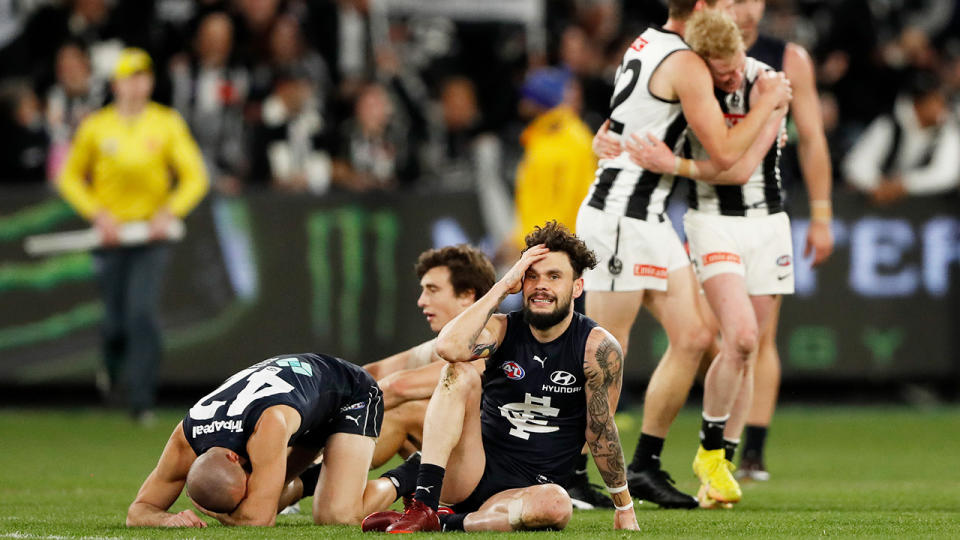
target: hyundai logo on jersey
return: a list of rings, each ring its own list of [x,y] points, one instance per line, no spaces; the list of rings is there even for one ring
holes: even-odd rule
[[[512,380],[518,380],[522,379],[525,375],[523,368],[515,362],[509,361],[501,365],[501,367],[505,373],[508,378]]]
[[[568,372],[564,371],[554,371],[550,376],[550,380],[554,383],[563,386],[570,386],[576,382],[576,377],[572,374]]]

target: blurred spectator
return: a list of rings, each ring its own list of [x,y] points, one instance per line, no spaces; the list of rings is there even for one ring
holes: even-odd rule
[[[165,241],[172,220],[185,216],[204,196],[208,182],[199,150],[182,118],[173,110],[150,101],[154,81],[150,57],[141,49],[124,49],[113,71],[114,103],[90,115],[79,127],[58,184],[61,194],[79,214],[92,222],[101,236],[103,248],[95,252],[95,268],[105,306],[103,337],[106,377],[101,388],[116,393],[119,385],[126,389],[127,404],[136,420],[151,422],[162,350],[158,312],[159,292],[169,254]],[[149,221],[150,242],[138,245],[120,245],[119,232],[121,224],[133,221]],[[172,187],[171,170],[176,173],[176,188]]]
[[[569,106],[571,76],[569,72],[554,68],[542,68],[529,73],[521,89],[521,116],[532,120],[519,139],[524,148],[523,158],[517,170],[515,191],[516,221],[515,233],[511,239],[515,253],[525,246],[524,235],[537,225],[553,219],[573,230],[575,226],[579,208],[593,181],[597,163],[592,148],[592,132]]]
[[[291,15],[284,15],[277,18],[270,33],[269,42],[269,65],[273,73],[297,71],[305,73],[313,85],[317,102],[320,107],[320,114],[325,115],[328,101],[331,97],[333,88],[326,63],[321,55],[308,47],[302,36],[302,31],[299,21]]]
[[[880,205],[890,204],[908,195],[930,195],[955,190],[960,182],[960,130],[956,119],[949,110],[941,82],[933,72],[922,71],[912,75],[907,91],[897,101],[892,114],[883,115],[872,123],[846,157],[843,167],[848,182],[857,189],[869,195],[874,203]]]
[[[3,172],[3,180],[8,183],[28,183],[41,182],[46,179],[45,166],[49,139],[44,127],[40,101],[27,81],[14,79],[6,81],[0,88],[0,168]]]
[[[251,76],[249,98],[256,102],[261,102],[273,88],[273,75],[270,67],[270,33],[279,15],[280,0],[235,0],[234,4],[237,12],[235,33],[236,53],[239,62],[250,70]]]
[[[417,174],[415,161],[411,153],[405,130],[396,122],[394,105],[386,89],[380,83],[370,83],[361,88],[356,100],[353,117],[344,124],[339,140],[340,146],[333,168],[333,180],[340,186],[349,190],[360,191],[375,189],[387,190],[396,188],[399,184],[412,182]]]
[[[104,82],[94,77],[89,57],[84,49],[77,43],[67,43],[60,48],[55,59],[55,83],[46,93],[46,121],[51,144],[47,164],[47,177],[52,179],[58,176],[74,133],[82,120],[105,103],[107,96]]]
[[[10,55],[11,61],[7,63],[15,73],[32,75],[42,89],[53,83],[53,74],[50,69],[56,53],[64,42],[70,41],[82,44],[89,53],[95,74],[106,79],[122,46],[117,29],[111,20],[108,0],[70,0],[53,5],[44,6],[32,14],[19,38],[4,51],[3,55]]]
[[[174,107],[185,117],[200,147],[211,178],[219,192],[235,195],[241,188],[241,179],[246,176],[249,166],[246,149],[246,134],[243,108],[247,98],[249,77],[246,68],[232,63],[233,37],[233,23],[225,13],[215,12],[202,18],[193,42],[193,54],[190,59],[171,63]]]
[[[475,140],[482,132],[481,117],[474,85],[467,77],[457,76],[448,79],[441,85],[438,108],[438,118],[434,120],[430,143],[424,160],[431,175],[438,181],[429,187],[432,189],[455,191],[473,189],[475,185],[474,157],[473,153]]]
[[[610,97],[613,93],[612,78],[602,76],[603,61],[601,51],[589,38],[584,30],[577,26],[571,26],[565,29],[561,37],[560,52],[560,59],[564,66],[568,69],[577,77],[582,93],[582,99],[583,105],[581,115],[592,130],[598,129],[603,122],[609,115],[609,105]]]
[[[313,84],[307,73],[300,69],[277,74],[273,91],[263,103],[261,124],[257,127],[254,140],[254,165],[251,181],[256,182],[271,182],[274,187],[297,192],[306,191],[316,194],[323,194],[329,189],[331,178],[330,158],[323,145],[326,127],[320,114]]]

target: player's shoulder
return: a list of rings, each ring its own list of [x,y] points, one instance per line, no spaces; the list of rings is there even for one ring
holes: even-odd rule
[[[784,46],[786,47],[783,54],[783,69],[789,77],[794,77],[801,73],[813,73],[814,69],[814,62],[808,51],[802,46],[795,43],[789,42]]]
[[[604,358],[612,352],[622,357],[622,350],[616,338],[607,330],[601,326],[597,325],[591,329],[587,338],[585,350],[585,360]]]

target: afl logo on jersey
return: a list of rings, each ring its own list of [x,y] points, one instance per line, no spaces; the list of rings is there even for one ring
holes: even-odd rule
[[[525,377],[525,372],[522,367],[515,362],[509,361],[502,364],[501,367],[508,378],[512,380],[519,380]]]
[[[554,371],[550,376],[550,380],[555,384],[563,386],[570,386],[576,382],[576,378],[573,374],[563,371]]]
[[[791,255],[782,255],[777,258],[776,263],[778,266],[785,267],[791,265]]]

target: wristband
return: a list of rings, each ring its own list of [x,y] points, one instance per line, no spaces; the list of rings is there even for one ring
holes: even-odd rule
[[[623,511],[632,509],[634,507],[634,503],[632,497],[630,501],[627,505],[621,506],[616,506],[615,504],[615,509],[618,511]]]
[[[690,159],[682,158],[679,163],[678,170],[678,174],[683,177],[689,178],[693,178],[700,175],[697,167],[694,161]]]
[[[675,176],[677,176],[681,167],[682,159],[680,156],[675,156],[673,173],[671,173]]]
[[[832,219],[832,205],[830,200],[814,200],[810,202],[810,217],[811,221],[818,222],[829,223]]]
[[[612,495],[615,494],[620,493],[628,489],[628,485],[624,483],[624,485],[614,488],[610,488],[608,485],[607,488],[608,492]]]

